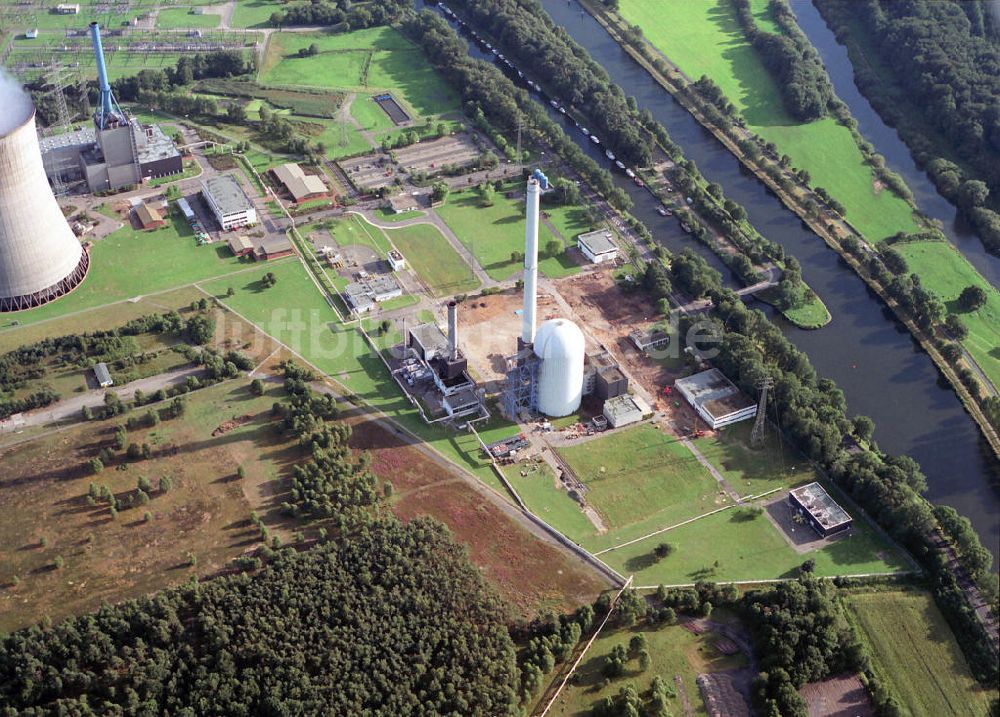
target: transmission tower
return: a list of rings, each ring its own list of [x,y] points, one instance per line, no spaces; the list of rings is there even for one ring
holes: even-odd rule
[[[757,382],[756,386],[760,392],[755,422],[751,436],[751,447],[758,447],[762,445],[765,439],[766,425],[766,416],[767,394],[769,389],[773,388],[773,380],[770,376],[765,376]]]

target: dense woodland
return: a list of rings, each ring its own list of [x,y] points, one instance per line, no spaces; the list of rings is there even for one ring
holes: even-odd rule
[[[784,105],[789,114],[800,121],[807,122],[823,117],[834,97],[833,88],[818,53],[798,27],[788,6],[780,0],[772,0],[769,5],[776,21],[785,33],[778,35],[760,30],[755,22],[749,0],[733,0],[739,20],[746,34],[779,87]]]
[[[934,0],[908,0],[904,2],[879,2],[875,0],[817,0],[817,5],[841,41],[855,42],[877,55],[891,73],[887,77],[865,63],[854,61],[855,78],[859,86],[888,124],[895,126],[920,165],[926,169],[941,193],[959,206],[991,251],[1000,252],[1000,216],[994,211],[1000,192],[1000,22],[991,18],[983,1],[945,2]]]
[[[502,622],[502,606],[443,526],[425,518],[404,526],[393,520],[375,522],[343,541],[325,543],[300,554],[291,549],[276,550],[269,564],[255,575],[241,574],[170,590],[46,627],[20,631],[0,640],[0,710],[10,715],[107,714],[239,715],[254,714],[429,715],[515,715],[517,672],[513,644]]]

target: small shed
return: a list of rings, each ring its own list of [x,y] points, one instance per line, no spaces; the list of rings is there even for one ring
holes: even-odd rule
[[[152,230],[161,228],[165,226],[165,221],[159,210],[145,203],[140,203],[134,208],[133,212],[140,227],[144,230]]]
[[[275,259],[291,255],[294,251],[290,240],[283,235],[266,238],[257,249],[257,259],[270,260]]]
[[[229,238],[227,242],[229,248],[235,256],[240,257],[252,254],[254,249],[253,245],[247,236],[243,235],[237,235]]]
[[[604,404],[602,413],[611,427],[616,428],[641,421],[645,415],[650,413],[648,406],[640,398],[627,394],[607,399]]]
[[[39,30],[37,28],[33,28],[25,31],[25,38],[30,39],[34,39],[38,38],[39,34]]]
[[[396,213],[401,213],[418,210],[420,207],[417,198],[411,194],[405,193],[402,194],[390,196],[387,203],[387,208]]]
[[[98,385],[102,388],[107,388],[113,386],[114,382],[107,367],[106,363],[103,362],[95,364],[94,368],[94,372]]]

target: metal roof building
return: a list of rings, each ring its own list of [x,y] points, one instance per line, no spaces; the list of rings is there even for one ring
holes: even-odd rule
[[[44,170],[35,127],[35,113],[29,97],[26,92],[14,100],[9,100],[0,118],[0,311],[14,311],[39,306],[69,292],[82,281],[89,267],[89,256],[73,233],[54,197]]]
[[[288,190],[296,204],[315,198],[325,196],[329,191],[320,176],[306,174],[302,168],[296,163],[286,163],[271,170],[272,175]]]
[[[102,388],[106,388],[114,385],[114,382],[107,367],[106,363],[101,362],[96,364],[94,367],[94,374],[99,386]]]
[[[794,489],[789,492],[789,504],[801,517],[805,518],[820,536],[825,537],[841,532],[850,528],[853,522],[850,516],[826,491],[817,481]]]
[[[675,386],[702,418],[714,429],[735,423],[756,416],[757,404],[742,392],[718,369],[711,369],[676,381]]]
[[[203,196],[224,231],[238,227],[256,224],[257,220],[255,208],[236,178],[229,174],[212,177],[201,182]]]

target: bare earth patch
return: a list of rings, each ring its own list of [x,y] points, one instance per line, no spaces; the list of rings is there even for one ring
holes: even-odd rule
[[[873,717],[875,713],[865,689],[856,674],[845,674],[819,682],[808,683],[798,691],[807,704],[809,717]]]

